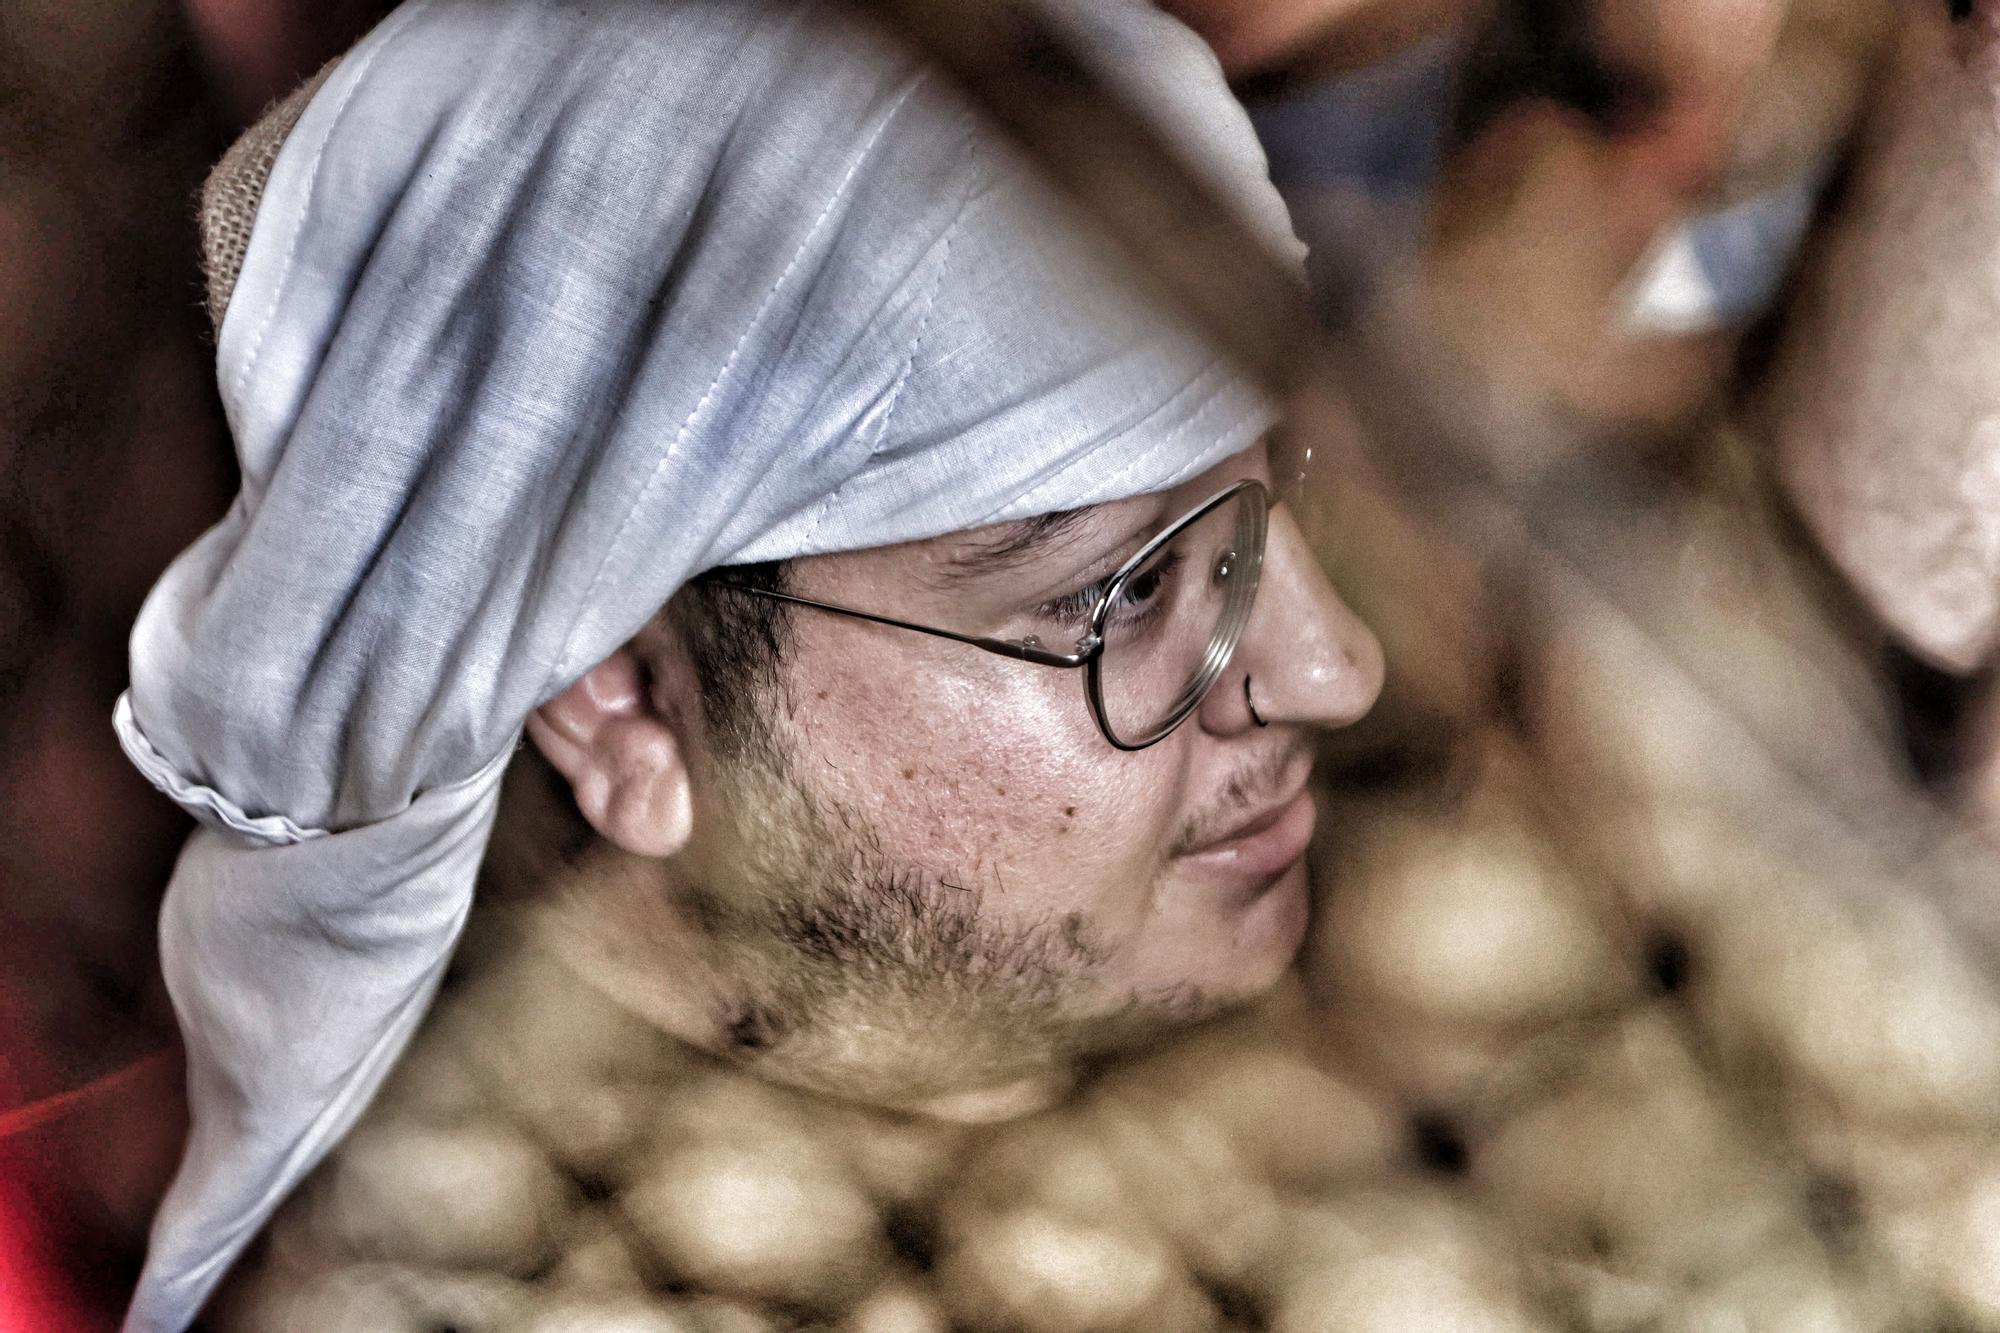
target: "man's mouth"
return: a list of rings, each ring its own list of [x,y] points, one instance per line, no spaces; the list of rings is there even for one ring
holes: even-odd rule
[[[1248,878],[1268,878],[1286,871],[1303,856],[1311,840],[1316,820],[1315,805],[1301,775],[1277,800],[1248,811],[1234,823],[1182,853],[1184,859],[1200,866]]]
[[[1317,816],[1311,795],[1302,790],[1281,805],[1266,809],[1223,837],[1186,853],[1186,860],[1250,877],[1262,878],[1279,874],[1299,860],[1309,845]]]

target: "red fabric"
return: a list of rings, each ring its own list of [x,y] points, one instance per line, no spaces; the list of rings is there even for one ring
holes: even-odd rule
[[[78,1327],[81,1316],[65,1284],[57,1280],[52,1256],[46,1252],[45,1228],[30,1203],[10,1142],[15,1136],[0,1130],[0,1329],[25,1333],[49,1333]],[[11,1106],[18,1094],[18,1079],[9,1063],[0,1062],[0,1106]],[[14,1016],[5,991],[0,989],[0,1023],[11,1027]]]
[[[0,1154],[0,1328],[13,1333],[73,1333],[88,1322],[80,1303],[60,1276],[53,1256],[47,1252],[46,1227],[8,1166],[5,1154]]]

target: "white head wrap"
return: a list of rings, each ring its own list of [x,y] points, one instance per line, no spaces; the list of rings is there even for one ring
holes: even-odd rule
[[[162,914],[162,955],[187,1046],[194,1131],[160,1217],[127,1329],[181,1330],[246,1241],[361,1111],[423,1014],[467,912],[503,768],[527,714],[629,639],[689,576],[712,566],[892,543],[1167,488],[1254,442],[1269,407],[1206,347],[1131,293],[1050,193],[942,79],[834,6],[798,0],[410,0],[343,60],[312,98],[274,163],[219,335],[219,381],[242,464],[242,492],[225,519],[174,562],[146,604],[132,637],[132,682],[115,721],[132,760],[202,822],[180,858]],[[1173,128],[1200,127],[1186,147],[1276,250],[1295,247],[1260,154],[1210,55],[1189,33],[1135,0],[1097,0],[1099,51]]]

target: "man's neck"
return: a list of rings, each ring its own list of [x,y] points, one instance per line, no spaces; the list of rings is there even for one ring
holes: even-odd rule
[[[743,1061],[778,1081],[816,1087],[814,1071],[767,1052],[775,1035],[756,1004],[743,998],[758,989],[749,975],[758,968],[704,919],[703,896],[674,862],[631,855],[600,838],[579,815],[564,783],[534,751],[526,750],[510,769],[483,877],[483,904],[518,918],[538,949],[591,991],[661,1034],[711,1054]],[[1027,1072],[1005,1071],[989,1082],[976,1078],[947,1092],[915,1091],[908,1098],[841,1088],[849,1095],[900,1111],[966,1124],[996,1123],[1036,1112],[1060,1101],[1074,1087],[1075,1073],[1066,1065]]]

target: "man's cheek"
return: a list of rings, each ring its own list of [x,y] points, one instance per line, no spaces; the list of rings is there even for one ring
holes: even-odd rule
[[[1024,921],[1059,921],[1088,933],[1094,946],[1111,952],[1121,949],[1152,917],[1166,847],[1175,825],[1170,785],[1109,781],[1102,771],[1096,783],[1039,793],[1031,802],[1036,811],[1049,810],[1022,830],[1019,842],[996,849],[989,876],[996,884],[995,904]]]
[[[1006,673],[957,679],[879,677],[840,696],[813,699],[817,714],[806,729],[821,757],[820,771],[835,798],[870,811],[882,828],[980,855],[1057,835],[1077,800],[1070,794],[1089,785],[1084,753],[1050,687],[1071,673],[1046,672],[1058,681],[1038,680],[1044,670],[1021,664],[1013,664],[1024,681]]]
[[[1172,743],[1133,755],[1115,751],[1090,718],[1080,673],[951,652],[933,657],[920,649],[888,660],[826,654],[806,676],[794,721],[802,744],[802,779],[865,819],[885,858],[982,895],[982,908],[1017,918],[1100,912],[1113,922],[1134,922],[1177,824],[1181,785]]]

